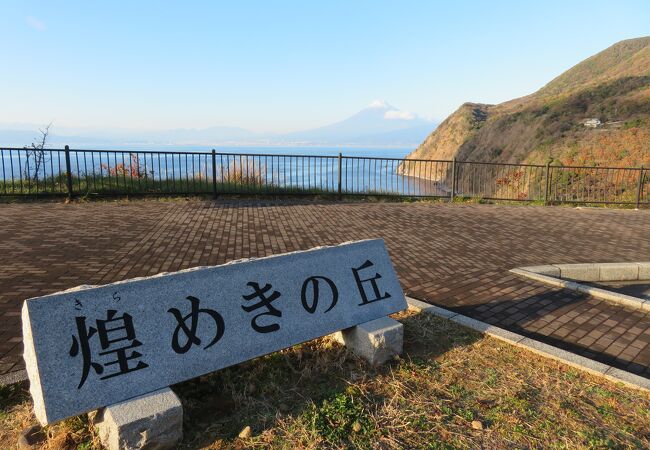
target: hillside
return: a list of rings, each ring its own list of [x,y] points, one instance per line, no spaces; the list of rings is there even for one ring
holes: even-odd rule
[[[564,164],[606,165],[627,166],[650,165],[650,36],[620,42],[578,64],[553,80],[534,94],[495,105],[466,103],[451,115],[413,152],[406,157],[412,159],[443,159],[519,163],[544,163],[551,161]],[[409,170],[414,175],[417,170],[417,166],[411,163]]]

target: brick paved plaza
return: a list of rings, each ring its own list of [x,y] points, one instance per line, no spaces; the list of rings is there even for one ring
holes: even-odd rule
[[[0,204],[0,374],[16,375],[23,370],[20,313],[23,299],[85,284],[99,284],[202,265],[220,264],[234,259],[273,254],[367,238],[384,238],[406,294],[650,378],[650,315],[566,290],[555,289],[509,274],[510,267],[552,263],[606,262],[650,260],[650,211],[424,203],[356,203],[234,200],[204,201],[151,201],[80,203],[34,203]]]

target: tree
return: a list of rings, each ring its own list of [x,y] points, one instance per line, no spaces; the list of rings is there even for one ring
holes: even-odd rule
[[[29,146],[24,148],[27,149],[26,156],[26,162],[24,170],[24,177],[26,180],[31,179],[37,182],[40,170],[46,162],[45,148],[52,124],[51,121],[47,126],[39,129],[39,135]],[[33,169],[33,176],[32,173],[32,167]]]

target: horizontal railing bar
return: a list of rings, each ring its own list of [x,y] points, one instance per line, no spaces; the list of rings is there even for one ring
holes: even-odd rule
[[[91,191],[85,195],[95,195],[103,197],[138,196],[199,195],[203,195],[208,196],[212,195],[212,191],[147,192],[143,191],[137,192],[116,192],[96,193]],[[236,195],[283,196],[312,196],[316,195],[329,196],[338,196],[337,191],[311,192],[284,192],[286,193],[272,191],[266,192],[258,192],[220,191],[219,195]],[[420,195],[393,193],[366,193],[342,192],[343,196],[367,197],[371,196],[412,198],[449,199],[449,195]],[[578,204],[632,205],[637,202],[611,201],[573,200],[553,200],[549,203]],[[9,193],[0,195],[3,197],[26,197],[30,196],[49,197],[64,197],[68,194],[65,192],[51,192],[45,191],[37,193]],[[540,199],[523,199],[499,197],[479,197],[483,200],[496,201],[528,202],[543,201]],[[650,205],[650,201],[642,201],[638,204],[645,205]],[[457,195],[457,197],[464,198],[473,198],[461,195]]]
[[[115,149],[102,150],[84,149],[80,149],[70,148],[69,151],[71,152],[88,153],[123,153],[144,154],[148,154],[187,155],[211,155],[210,151],[203,152],[191,151],[175,151],[153,150],[143,150],[127,149],[123,150]]]
[[[625,170],[638,171],[642,170],[640,167],[624,167],[602,166],[559,166],[551,165],[550,168],[553,169],[582,169],[615,170]],[[648,169],[643,169],[644,171]],[[546,166],[541,166],[544,167]]]
[[[594,204],[610,204],[631,205],[635,205],[637,202],[615,201],[605,201],[583,200],[556,200],[549,200],[549,203],[559,203]],[[524,199],[511,198],[499,197],[479,197],[484,200],[501,201],[533,202],[536,201],[542,201],[542,199],[532,199],[528,198]],[[650,204],[650,202],[639,202],[642,204]],[[462,195],[457,195],[457,197],[467,197]]]
[[[80,152],[85,153],[89,152],[116,153],[142,153],[155,154],[194,155],[211,155],[211,151],[202,152],[190,151],[172,151],[150,150],[131,150],[127,149],[123,150],[115,149],[98,150],[86,149],[78,149],[70,148],[70,152]],[[247,153],[225,152],[216,152],[216,155],[231,156],[266,157],[282,157],[305,158],[325,158],[335,160],[339,158],[336,155],[306,154],[287,154],[265,153]],[[451,163],[451,160],[421,159],[397,158],[376,157],[345,155],[341,158],[348,159],[364,159],[392,161],[426,162]],[[6,150],[33,150],[29,148],[18,148],[0,147]],[[43,149],[46,151],[66,151],[63,149]]]
[[[395,158],[375,157],[357,156],[343,155],[342,158],[347,159],[366,159],[364,160],[372,159],[376,160],[395,161],[423,162],[451,163],[451,160],[444,160],[422,159]]]
[[[262,157],[283,157],[306,158],[324,158],[336,160],[339,156],[325,155],[318,155],[296,154],[285,154],[263,153],[243,153],[221,152],[217,152],[216,155],[231,156],[246,156],[255,157],[253,156]]]
[[[483,165],[504,166],[527,167],[543,168],[547,167],[545,165],[531,164],[506,163],[494,162],[469,161],[468,161],[456,160],[456,164],[470,164]],[[452,162],[450,161],[443,161],[446,162]]]
[[[90,153],[138,153],[161,154],[206,155],[211,155],[211,151],[202,152],[192,151],[175,151],[153,150],[120,149],[82,149],[70,148],[69,152]],[[34,149],[27,147],[18,148],[14,147],[0,147],[0,149],[16,151],[33,151]],[[65,148],[44,148],[43,151],[48,152],[65,152]]]

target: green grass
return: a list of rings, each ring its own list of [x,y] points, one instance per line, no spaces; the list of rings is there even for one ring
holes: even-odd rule
[[[118,196],[178,196],[182,195],[213,196],[214,187],[211,181],[195,179],[159,180],[145,177],[139,178],[127,176],[104,176],[72,177],[73,197],[80,199],[91,199]],[[242,182],[217,182],[216,187],[217,195],[262,196],[266,197],[281,196],[310,196],[320,198],[338,198],[338,191],[314,187],[281,186],[249,180]],[[3,196],[14,199],[23,198],[43,198],[49,196],[65,197],[68,193],[67,181],[64,175],[37,181],[29,180],[0,182],[0,198]],[[404,195],[385,194],[379,191],[371,190],[361,196],[344,190],[341,195],[347,200],[363,198],[373,201],[413,201],[417,198]]]
[[[160,180],[149,177],[113,176],[97,176],[72,177],[72,191],[75,196],[153,194],[170,195],[179,193],[186,194],[194,193],[212,195],[214,187],[210,180],[191,178]],[[217,181],[216,186],[218,193],[254,194],[270,194],[274,193],[291,194],[310,194],[317,195],[328,194],[337,195],[336,191],[313,187],[280,186],[273,184],[250,180],[241,182]],[[15,195],[46,195],[50,194],[67,195],[68,191],[65,174],[54,177],[49,177],[43,180],[20,180],[0,181],[0,194]]]

